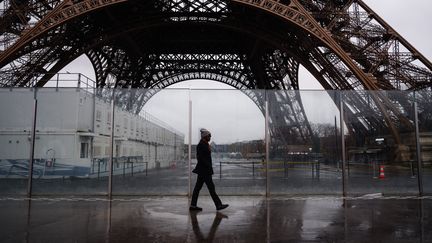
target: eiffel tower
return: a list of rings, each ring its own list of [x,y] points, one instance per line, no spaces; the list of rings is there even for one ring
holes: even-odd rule
[[[157,90],[182,81],[194,79],[208,79],[218,81],[242,90],[264,111],[264,100],[284,104],[271,111],[272,134],[282,134],[275,131],[276,127],[284,134],[279,140],[288,143],[308,143],[313,136],[299,94],[299,65],[306,68],[326,90],[380,91],[385,90],[409,91],[430,90],[432,86],[432,63],[361,0],[62,0],[0,0],[2,8],[0,20],[0,87],[42,87],[59,71],[81,55],[87,55],[94,68],[97,88],[127,88],[149,90],[145,92],[118,92],[118,100],[132,101],[120,105],[137,114]],[[377,93],[367,97],[360,92],[344,98],[347,113],[359,121],[350,123],[350,131],[366,136],[376,131],[389,130],[397,143],[401,143],[399,131],[405,126],[410,127],[412,123],[404,116],[410,109],[410,103]],[[253,91],[255,89],[271,89],[282,91],[266,98]],[[364,117],[365,113],[378,115]],[[334,96],[334,101],[338,104],[339,98]],[[427,100],[431,97],[419,97]]]

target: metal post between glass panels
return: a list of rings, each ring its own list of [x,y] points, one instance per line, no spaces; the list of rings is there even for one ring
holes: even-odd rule
[[[114,123],[115,100],[114,102],[115,96],[115,89],[113,89],[111,104],[111,127],[110,144],[109,171],[108,193],[109,200],[110,199],[112,198],[112,190],[113,164],[114,144],[114,130],[115,126],[114,125],[115,121]]]
[[[189,138],[188,145],[188,196],[190,199],[191,195],[191,175],[192,177],[191,170],[191,150],[192,124],[192,102],[189,96],[189,122],[188,133]],[[190,96],[190,93],[189,94]]]
[[[266,164],[266,197],[270,196],[269,195],[269,176],[268,178],[269,172],[268,174],[269,168],[269,124],[268,99],[267,92],[266,90],[265,101],[265,140]]]
[[[341,160],[342,166],[342,189],[343,197],[346,197],[346,178],[345,163],[346,159],[345,148],[345,143],[344,124],[344,108],[343,97],[343,93],[340,93],[340,119],[341,139],[341,144],[342,162]]]
[[[417,173],[419,192],[419,196],[423,196],[423,176],[422,171],[423,173],[422,166],[421,148],[420,139],[419,129],[418,118],[418,108],[416,100],[414,103],[415,128],[416,143],[417,161]]]
[[[34,157],[35,143],[36,126],[37,112],[37,90],[38,89],[34,88],[34,98],[33,117],[32,124],[31,137],[31,141],[29,166],[28,184],[27,193],[27,197],[31,197],[32,195],[32,185]]]

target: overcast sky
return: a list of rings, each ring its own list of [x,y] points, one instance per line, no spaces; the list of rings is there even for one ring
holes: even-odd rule
[[[264,119],[260,111],[251,100],[239,91],[235,90],[224,90],[214,91],[194,90],[190,91],[186,89],[231,89],[226,85],[210,81],[198,80],[180,83],[171,88],[188,88],[183,90],[164,90],[153,97],[145,106],[145,110],[179,130],[187,135],[188,127],[188,101],[190,96],[192,101],[192,119],[193,143],[197,142],[199,128],[204,127],[210,130],[213,134],[212,138],[217,143],[223,143],[264,138]],[[432,59],[432,29],[430,25],[432,13],[432,0],[364,0],[371,8],[424,55],[430,60]],[[321,121],[331,123],[337,113],[333,105],[320,93],[307,91],[308,101],[305,101],[305,107],[308,117],[315,122]],[[94,79],[94,73],[88,61],[82,58],[67,67],[62,71],[80,72]],[[303,69],[300,74],[300,89],[305,90],[323,89],[308,72]]]

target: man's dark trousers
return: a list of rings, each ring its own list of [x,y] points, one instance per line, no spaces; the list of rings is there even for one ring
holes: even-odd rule
[[[205,183],[213,200],[216,207],[220,206],[222,203],[215,190],[215,186],[212,180],[212,176],[210,175],[198,175],[196,184],[193,191],[191,205],[196,206],[199,194],[200,191],[204,183]]]

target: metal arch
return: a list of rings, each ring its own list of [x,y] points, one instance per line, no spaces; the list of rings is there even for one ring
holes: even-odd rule
[[[107,76],[107,73],[104,72],[103,69],[109,68],[107,64],[107,60],[110,59],[109,57],[105,56],[96,56],[95,52],[97,52],[89,47],[88,47],[84,49],[86,49],[89,50],[87,55],[92,62],[95,68],[96,74],[96,76],[102,78],[97,78],[98,83],[99,85],[100,83],[103,87],[104,81],[104,80]],[[103,64],[105,68],[102,68],[101,64],[103,59]],[[290,53],[290,55],[295,56],[294,54]],[[271,42],[271,41],[266,39],[266,40]],[[254,87],[249,87],[252,88]]]
[[[231,1],[252,6],[266,11],[281,17],[295,24],[315,36],[324,43],[338,55],[342,58],[342,59],[359,78],[364,84],[367,89],[374,90],[378,90],[377,85],[371,80],[371,76],[366,75],[352,60],[348,55],[330,35],[330,32],[323,29],[316,21],[303,7],[297,0],[292,0],[290,5],[285,5],[277,1],[271,0],[231,0]],[[71,0],[65,0],[49,13],[31,29],[24,32],[20,39],[7,49],[0,56],[0,64],[5,62],[10,54],[21,48],[35,38],[53,28],[58,26],[67,21],[78,16],[101,8],[120,3],[127,2],[127,0],[88,0],[76,3]]]
[[[208,72],[189,72],[187,73],[182,73],[176,74],[161,78],[161,80],[154,85],[159,89],[162,89],[174,84],[177,83],[188,80],[199,79],[207,79],[227,84],[228,85],[237,89],[252,89],[242,82],[235,78],[236,75],[232,75],[224,73]]]
[[[145,104],[156,94],[164,88],[157,89],[152,89],[133,89],[133,91],[130,89],[124,89],[123,92],[116,92],[117,105],[137,114],[141,111]],[[197,72],[193,73],[188,73],[170,77],[173,81],[168,85],[163,88],[170,86],[169,85],[193,79],[197,79],[204,78],[219,82],[221,82],[232,86],[232,84],[236,82],[229,77],[224,76],[220,74],[214,73],[210,73]],[[257,106],[264,113],[264,96],[259,96],[260,92],[256,92],[249,89],[238,89],[243,93],[251,99]],[[108,96],[112,93],[108,91],[100,90],[99,95],[103,96]],[[129,102],[132,100],[137,101],[132,104]],[[226,81],[229,80],[234,81],[231,83]]]
[[[367,74],[356,65],[350,57],[332,37],[330,31],[326,30],[320,25],[316,21],[297,0],[292,0],[288,5],[272,0],[231,0],[234,2],[249,5],[266,11],[281,17],[298,26],[315,36],[325,44],[345,62],[358,78],[362,81],[367,90],[379,90],[374,77]],[[89,0],[76,3],[71,0],[65,0],[49,13],[32,28],[24,32],[21,38],[10,47],[5,50],[0,57],[0,63],[4,63],[10,54],[21,48],[27,43],[36,37],[49,30],[73,18],[91,11],[115,4],[120,3],[127,2],[127,0]]]
[[[269,4],[263,4],[265,1],[257,1],[259,2],[263,3],[262,4],[262,6],[266,6],[272,10],[280,8],[278,7],[274,7],[274,9],[271,8],[273,7],[269,7],[274,5]],[[84,2],[79,3],[82,4],[84,4]],[[76,6],[79,7],[79,5]],[[256,0],[255,2],[257,2]],[[67,9],[66,7],[65,9]]]
[[[293,142],[292,138],[294,133],[293,129],[299,133],[303,142],[311,140],[313,134],[307,118],[304,114],[304,109],[299,92],[295,92],[292,90],[286,90],[284,89],[269,96],[272,100],[273,103],[283,103],[284,105],[274,107],[277,107],[278,116],[272,116],[270,123],[270,128],[273,139],[279,140],[287,144],[288,141]],[[231,86],[239,90],[251,99],[264,115],[265,113],[265,97],[262,92],[256,92],[246,88],[249,88],[243,85],[239,85],[239,82],[232,78],[232,77],[217,73],[198,72],[169,76],[158,83],[157,89],[150,89],[140,93],[141,97],[137,98],[140,102],[140,107],[135,111],[137,112],[142,109],[142,108],[148,100],[163,89],[173,84],[182,82],[187,80],[198,79],[206,79],[220,82]],[[289,126],[285,128],[283,132],[281,132],[280,124],[285,124],[288,122]],[[292,117],[288,114],[297,114],[297,116]]]
[[[242,60],[235,54],[220,55],[204,54],[178,54],[162,55],[155,55],[156,59],[151,69],[142,70],[144,73],[133,75],[134,74],[127,76],[132,78],[129,84],[134,88],[163,88],[171,84],[171,81],[170,77],[185,73],[190,73],[191,71],[214,72],[227,76],[231,76],[233,80],[230,85],[241,88],[245,87],[250,88],[254,88],[253,83],[248,79],[248,67],[242,67]],[[91,58],[95,62],[94,66],[100,66],[99,72],[105,75],[99,75],[102,76],[107,76],[103,73],[111,73],[114,75],[121,75],[117,72],[122,68],[114,68],[118,64],[114,64],[117,62],[121,63],[128,59],[121,60],[116,57],[115,58],[117,49],[106,50],[109,52],[102,52],[103,47],[97,54],[93,54]],[[234,66],[228,67],[219,63],[222,62],[229,62]],[[104,63],[105,68],[102,68],[99,59],[107,59]],[[98,80],[99,87],[103,87],[104,80]],[[203,55],[205,56],[206,60],[202,59]],[[236,85],[236,83],[240,83],[242,86]],[[131,67],[131,64],[126,65]],[[207,78],[212,79],[212,77]]]
[[[180,73],[171,75],[163,78],[152,87],[148,89],[146,89],[142,92],[138,92],[138,97],[134,98],[139,101],[133,109],[134,113],[139,113],[144,105],[156,94],[163,89],[174,84],[189,80],[198,79],[206,79],[215,81],[223,83],[233,87],[241,91],[251,99],[263,113],[264,109],[264,104],[262,99],[253,94],[257,92],[246,92],[249,88],[245,85],[240,83],[232,77],[225,74],[218,73],[202,72],[190,72],[188,73]]]
[[[251,6],[267,11],[279,16],[300,27],[314,35],[340,56],[342,59],[359,78],[363,82],[365,87],[369,90],[378,90],[379,88],[376,84],[376,79],[371,75],[365,73],[352,61],[350,57],[339,45],[332,37],[329,30],[324,29],[297,0],[293,0],[287,5],[274,0],[231,0],[234,2]],[[73,18],[88,12],[118,3],[127,2],[127,0],[89,0],[78,2],[70,0],[65,0],[59,4],[51,11],[46,14],[35,26],[24,31],[20,39],[9,48],[6,49],[0,56],[0,63],[3,63],[6,58],[8,58],[9,54],[20,48],[38,35]],[[430,68],[432,67],[432,64],[425,58],[406,41],[398,35],[396,35],[404,44]],[[376,16],[369,7],[360,0],[354,2],[358,3],[369,12]],[[384,21],[378,17],[375,17],[381,24],[386,25]],[[350,5],[353,1],[346,1],[346,6]],[[334,26],[334,22],[329,25],[329,27]],[[392,33],[393,31],[390,27]]]
[[[104,79],[107,77],[107,73],[102,69],[106,69],[111,67],[107,64],[107,60],[112,58],[112,57],[96,55],[96,52],[100,53],[101,52],[93,49],[90,49],[93,44],[90,43],[90,47],[83,48],[88,50],[90,51],[87,51],[89,59],[91,60],[95,68],[97,78],[98,86],[100,83],[103,87],[104,83]],[[236,76],[237,80],[241,81],[244,80],[240,77],[237,77]],[[102,63],[104,66],[104,68],[101,67]],[[116,37],[110,37],[111,39]],[[290,55],[294,55],[291,52]],[[250,86],[248,87],[252,88],[254,87]],[[94,42],[96,41],[92,41],[90,42]],[[119,35],[119,33],[116,34]],[[103,59],[103,64],[102,62]]]
[[[220,75],[231,78],[225,83],[239,89],[244,89],[248,88],[251,89],[256,88],[248,76],[248,68],[237,54],[218,55],[210,54],[175,54],[169,55],[168,59],[163,59],[163,62],[172,63],[185,61],[190,62],[186,68],[160,68],[161,70],[151,76],[153,82],[146,86],[146,88],[164,88],[171,84],[179,75],[183,74],[187,76],[194,75],[194,77],[185,77],[188,79],[214,79],[213,75]],[[229,62],[233,67],[228,67],[218,62]],[[221,80],[217,76],[216,80]],[[202,58],[206,58],[205,62]],[[196,76],[198,75],[205,75],[203,76]],[[190,70],[196,70],[191,72]],[[209,62],[214,61],[216,62]]]

